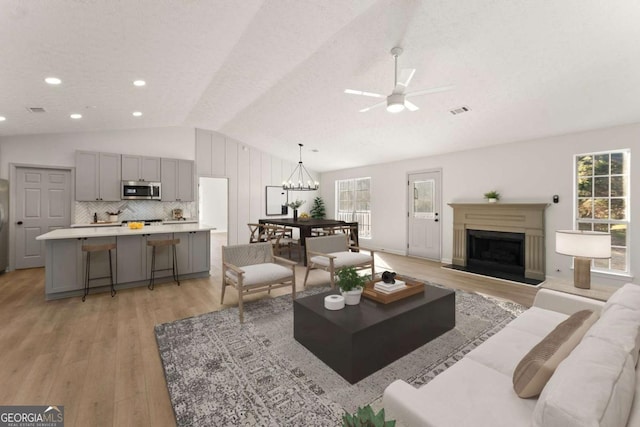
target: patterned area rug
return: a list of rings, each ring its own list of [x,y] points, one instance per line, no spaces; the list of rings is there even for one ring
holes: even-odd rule
[[[293,313],[291,296],[268,298],[245,304],[245,324],[239,324],[237,307],[156,326],[155,333],[177,424],[181,426],[219,426],[223,425],[264,426],[302,425],[307,426],[339,426],[344,411],[354,412],[356,407],[379,401],[386,386],[396,379],[402,379],[416,386],[424,385],[498,331],[525,309],[519,305],[464,291],[456,291],[456,328],[448,332],[352,386],[293,339]],[[329,290],[325,288],[316,288],[299,293],[300,297]]]

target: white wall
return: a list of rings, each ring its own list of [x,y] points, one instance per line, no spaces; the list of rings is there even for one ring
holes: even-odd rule
[[[228,240],[229,244],[248,243],[250,234],[247,223],[254,222],[266,217],[266,185],[281,185],[290,175],[297,163],[281,159],[261,151],[214,131],[200,129],[196,129],[196,168],[198,177],[226,177],[229,181],[229,193]],[[309,211],[317,191],[289,192],[289,202],[296,199],[307,200],[298,213]],[[319,176],[314,172],[309,170],[315,180],[319,180]],[[288,217],[292,217],[292,212],[290,208]]]
[[[573,154],[631,148],[631,205],[632,219],[640,214],[640,186],[634,184],[640,174],[640,156],[634,150],[640,140],[640,124],[636,124],[541,139],[437,156],[323,173],[320,187],[321,195],[325,200],[328,217],[335,214],[335,180],[369,176],[372,180],[371,208],[372,212],[372,240],[360,243],[366,247],[406,254],[407,236],[407,173],[435,168],[443,168],[442,244],[442,262],[450,262],[452,257],[453,212],[447,203],[459,201],[482,201],[483,192],[495,189],[502,194],[501,202],[530,201],[551,203],[546,212],[546,261],[547,275],[572,278],[571,257],[555,254],[555,230],[573,228]],[[640,227],[630,226],[631,240],[631,274],[640,272]],[[593,281],[616,284],[630,280],[626,278],[613,278],[596,274]],[[560,203],[552,204],[553,194],[560,195]]]
[[[191,160],[195,160],[194,128],[182,127],[165,127],[161,128],[103,131],[59,134],[42,134],[0,137],[0,178],[9,179],[9,163],[51,166],[75,166],[75,150],[83,150],[174,158]]]
[[[203,223],[215,227],[217,231],[227,231],[227,226],[228,220],[227,216],[228,208],[228,186],[227,179],[223,178],[217,178],[201,177],[199,180],[199,220]]]

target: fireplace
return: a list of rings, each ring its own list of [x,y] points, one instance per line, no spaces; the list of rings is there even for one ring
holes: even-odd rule
[[[490,274],[493,273],[505,273],[518,276],[524,278],[525,266],[525,233],[517,233],[479,230],[467,229],[467,267],[471,270],[479,270]]]
[[[448,203],[453,209],[453,238],[452,267],[454,268],[526,283],[537,284],[545,279],[545,238],[544,213],[548,204],[544,203]]]

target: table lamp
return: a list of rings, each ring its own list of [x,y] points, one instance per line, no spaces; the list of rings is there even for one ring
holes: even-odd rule
[[[591,259],[596,258],[600,259],[611,258],[611,235],[608,233],[587,231],[565,230],[558,230],[556,233],[556,252],[560,254],[574,256],[574,287],[585,289],[590,289],[590,275]]]

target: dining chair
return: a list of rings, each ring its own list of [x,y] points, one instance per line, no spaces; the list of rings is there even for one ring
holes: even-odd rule
[[[252,243],[262,242],[266,241],[264,225],[257,223],[248,223],[247,225],[250,231],[250,235],[249,242]]]

